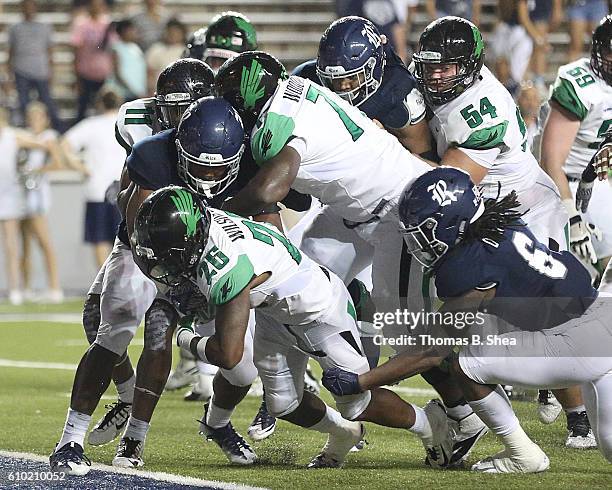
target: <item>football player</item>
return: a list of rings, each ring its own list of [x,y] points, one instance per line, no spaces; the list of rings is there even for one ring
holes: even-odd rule
[[[519,110],[510,94],[483,64],[485,49],[481,34],[477,27],[467,20],[453,16],[440,18],[428,25],[420,36],[418,48],[413,57],[416,78],[432,115],[429,124],[434,135],[441,164],[454,166],[468,171],[473,182],[482,186],[485,197],[504,196],[513,190],[517,193],[524,219],[537,239],[554,250],[566,250],[565,228],[568,218],[554,182],[541,168],[528,147],[526,127]],[[555,391],[556,396],[568,413],[580,413],[583,407],[578,388],[571,390]],[[569,433],[568,446],[580,446],[584,441],[582,436],[585,428],[588,435],[588,424],[584,418],[572,415],[568,420]],[[547,404],[541,404],[539,410],[550,408]]]
[[[504,392],[498,384],[505,383],[529,387],[563,387],[580,385],[600,448],[607,460],[612,462],[612,360],[608,354],[612,339],[609,303],[597,298],[598,292],[592,288],[589,273],[569,251],[554,252],[538,241],[521,219],[520,207],[514,192],[501,199],[484,201],[466,172],[449,167],[442,167],[422,176],[404,192],[400,204],[401,225],[413,255],[434,273],[438,293],[445,301],[442,312],[454,313],[452,324],[446,331],[449,339],[468,340],[457,357],[452,360],[455,376],[461,380],[466,397],[479,417],[500,437],[506,448],[501,453],[476,463],[472,470],[490,473],[524,473],[545,471],[550,464],[546,455],[523,431]],[[441,362],[454,348],[447,342],[424,348],[419,354],[400,355],[370,372],[360,375],[335,370],[324,373],[323,384],[337,394],[352,394],[402,379]],[[488,326],[476,321],[470,326],[456,324],[460,314],[483,311],[500,319],[502,324],[517,329],[495,336],[494,343],[484,335]]]
[[[549,100],[550,112],[543,129],[541,161],[544,167],[556,183],[570,216],[570,243],[573,252],[586,262],[594,265],[603,271],[612,254],[612,225],[607,208],[612,202],[612,187],[604,185],[594,186],[589,209],[581,216],[573,202],[581,175],[596,152],[612,122],[612,118],[608,114],[612,107],[609,101],[612,94],[612,52],[610,45],[612,38],[612,16],[606,16],[592,34],[591,58],[582,58],[559,68],[557,78]],[[593,240],[590,224],[594,225],[601,233],[601,240]]]
[[[199,29],[192,34],[187,42],[184,56],[199,59],[206,62],[216,72],[221,65],[227,60],[242,52],[256,50],[258,46],[256,32],[249,19],[241,13],[230,11],[226,11],[215,16],[208,27]]]
[[[177,283],[185,276],[196,282],[209,304],[204,314],[216,317],[215,334],[209,337],[198,336],[189,325],[180,328],[177,334],[178,343],[200,358],[226,369],[233,369],[244,357],[244,340],[251,309],[255,309],[256,319],[253,357],[265,388],[265,395],[271,413],[301,427],[328,434],[328,440],[322,451],[309,463],[308,468],[341,467],[349,450],[363,438],[363,420],[387,426],[407,429],[421,438],[433,465],[450,457],[451,437],[443,407],[435,400],[427,404],[424,410],[407,403],[390,390],[379,389],[353,396],[334,396],[339,413],[327,406],[321,399],[303,389],[304,373],[309,356],[325,368],[343,366],[364,374],[369,368],[358,337],[355,310],[347,289],[339,278],[304,255],[275,227],[204,206],[197,194],[178,187],[168,187],[148,196],[136,215],[133,249],[140,268],[152,278]]]

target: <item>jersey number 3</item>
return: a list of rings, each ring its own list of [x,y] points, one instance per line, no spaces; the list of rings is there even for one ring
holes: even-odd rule
[[[553,279],[563,279],[567,273],[567,268],[563,263],[544,251],[536,247],[534,241],[528,236],[519,232],[514,232],[512,242],[518,252],[531,268],[544,275]]]

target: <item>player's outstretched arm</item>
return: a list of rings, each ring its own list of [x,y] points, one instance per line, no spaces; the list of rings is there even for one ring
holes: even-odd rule
[[[243,216],[259,215],[266,206],[279,202],[287,195],[297,175],[300,163],[300,155],[292,148],[286,145],[277,155],[263,163],[259,171],[235,197],[229,200],[223,205],[223,209]]]

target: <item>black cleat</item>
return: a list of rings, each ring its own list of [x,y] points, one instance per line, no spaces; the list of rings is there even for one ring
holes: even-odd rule
[[[144,450],[144,441],[139,440],[127,437],[122,437],[111,465],[116,467],[129,468],[134,468],[144,466],[143,456]]]
[[[50,455],[49,460],[51,471],[71,475],[84,476],[90,471],[91,461],[84,455],[84,451],[82,446],[74,442],[70,442],[56,450]]]
[[[253,420],[247,430],[248,436],[255,441],[260,441],[265,439],[274,433],[276,425],[276,418],[269,414],[266,404],[265,399],[264,399],[261,404],[258,412]]]

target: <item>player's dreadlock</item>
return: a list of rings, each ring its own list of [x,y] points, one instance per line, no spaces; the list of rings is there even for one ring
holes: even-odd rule
[[[484,204],[485,208],[483,214],[474,222],[469,225],[466,231],[465,240],[478,240],[483,238],[498,242],[504,239],[504,230],[511,228],[519,228],[525,225],[519,220],[523,214],[515,209],[520,206],[515,190],[500,200],[496,199],[487,199]]]

